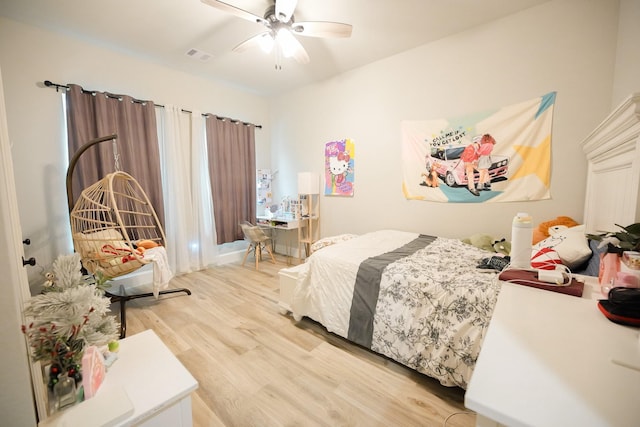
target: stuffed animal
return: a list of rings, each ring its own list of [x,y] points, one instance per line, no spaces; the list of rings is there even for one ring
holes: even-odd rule
[[[503,239],[494,242],[492,246],[494,251],[501,254],[505,256],[509,256],[511,251],[511,243],[507,241],[504,237]]]
[[[137,248],[150,249],[159,246],[155,241],[149,240],[140,240],[135,243]]]
[[[486,234],[479,233],[473,235],[468,238],[462,239],[463,242],[474,246],[488,251],[495,252],[493,245],[495,240],[491,236]]]
[[[532,244],[536,244],[550,236],[549,229],[571,228],[580,224],[568,216],[558,216],[557,218],[552,220],[540,223],[538,227],[533,230],[533,239]]]

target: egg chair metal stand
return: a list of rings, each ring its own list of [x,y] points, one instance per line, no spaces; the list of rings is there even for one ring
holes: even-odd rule
[[[131,273],[150,263],[155,262],[144,255],[145,247],[139,246],[145,241],[145,246],[157,247],[163,250],[166,243],[166,237],[153,207],[142,187],[131,175],[120,171],[108,174],[99,181],[84,189],[78,199],[73,202],[72,176],[76,165],[80,157],[88,148],[106,141],[114,141],[118,137],[115,134],[91,140],[79,148],[70,161],[66,177],[66,188],[72,235],[75,250],[80,254],[83,269],[94,277],[101,276],[108,280]],[[126,302],[135,299],[175,293],[185,293],[191,296],[191,291],[186,288],[169,289],[133,294],[127,294],[123,285],[120,285],[117,294],[106,289],[105,294],[112,302],[120,304],[120,338],[126,337]]]

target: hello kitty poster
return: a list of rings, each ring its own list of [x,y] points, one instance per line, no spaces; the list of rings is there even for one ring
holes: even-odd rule
[[[344,140],[328,142],[325,146],[325,195],[348,196],[353,196],[354,188],[354,159],[355,151],[354,142],[348,138]]]

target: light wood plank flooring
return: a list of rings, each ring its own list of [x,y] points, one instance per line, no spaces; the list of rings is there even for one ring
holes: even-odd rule
[[[151,298],[134,300],[127,303],[127,336],[152,328],[199,382],[199,388],[192,396],[194,425],[199,427],[218,426],[443,426],[447,418],[446,427],[475,425],[475,414],[466,412],[463,403],[464,390],[457,388],[442,387],[438,382],[329,333],[320,325],[307,319],[296,322],[288,315],[280,315],[277,304],[279,287],[278,270],[287,266],[285,258],[278,256],[276,265],[266,260],[260,263],[260,270],[256,271],[250,258],[243,268],[239,262],[173,278],[170,287],[188,287],[192,292],[191,297],[182,293],[163,296],[158,300]]]

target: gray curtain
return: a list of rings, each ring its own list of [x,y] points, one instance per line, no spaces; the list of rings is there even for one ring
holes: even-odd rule
[[[239,224],[243,221],[255,222],[256,214],[256,179],[255,156],[255,126],[226,119],[220,119],[213,115],[207,115],[206,125],[209,171],[214,209],[214,214],[217,236],[217,243],[221,244],[243,239],[244,235]]]
[[[164,228],[164,215],[160,161],[154,102],[134,100],[131,96],[85,91],[79,85],[70,84],[66,95],[67,105],[68,137],[69,157],[73,157],[74,153],[83,145],[93,139],[116,134],[117,151],[119,155],[119,170],[130,174],[141,186],[149,198],[158,216],[160,223]],[[104,142],[90,148],[82,154],[76,166],[72,180],[74,204],[83,189],[103,178],[107,174],[116,171],[113,144],[109,142]]]

